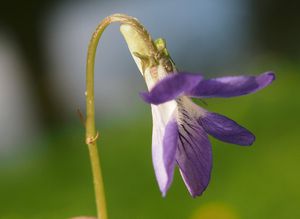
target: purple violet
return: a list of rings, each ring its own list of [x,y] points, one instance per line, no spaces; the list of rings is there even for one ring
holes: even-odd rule
[[[152,84],[148,83],[149,92],[142,92],[141,96],[146,102],[151,104],[153,120],[152,151],[153,163],[157,180],[161,191],[164,197],[172,182],[174,169],[177,164],[186,186],[193,197],[200,196],[207,187],[210,180],[212,165],[212,150],[208,135],[210,135],[220,140],[228,143],[246,146],[252,145],[255,140],[255,136],[249,131],[232,120],[222,115],[210,112],[195,104],[190,98],[206,98],[219,97],[223,98],[239,96],[253,93],[264,88],[272,83],[275,78],[275,74],[271,72],[267,72],[256,76],[233,76],[210,79],[205,79],[200,75],[185,73],[169,73],[158,81]]]

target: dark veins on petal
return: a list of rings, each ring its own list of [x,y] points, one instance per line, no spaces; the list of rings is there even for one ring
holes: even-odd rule
[[[193,197],[200,195],[206,188],[208,184],[210,179],[210,175],[212,164],[212,157],[211,146],[209,141],[207,135],[201,126],[197,123],[196,119],[190,116],[188,111],[183,108],[179,111],[182,113],[182,117],[179,122],[179,134],[178,149],[176,155],[176,160],[186,185],[189,191]]]

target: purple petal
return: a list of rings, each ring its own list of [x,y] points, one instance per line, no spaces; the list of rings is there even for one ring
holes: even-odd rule
[[[252,145],[255,140],[255,136],[249,131],[232,120],[222,115],[216,113],[206,112],[204,116],[200,118],[200,123],[207,133],[220,140],[229,143],[236,144],[244,146]]]
[[[257,76],[235,76],[223,77],[205,80],[201,81],[198,85],[188,92],[187,95],[194,97],[204,98],[219,97],[224,97],[222,98],[231,97],[245,95],[251,93],[253,93],[264,88],[270,84],[275,78],[275,74],[272,72],[267,72]]]
[[[177,123],[173,116],[170,120],[165,126],[161,113],[157,107],[158,106],[153,106],[152,110],[153,114],[153,125],[152,148],[152,155],[154,168],[158,184],[163,196],[165,196],[167,191],[170,186],[172,182],[173,178],[175,163],[175,156],[177,148],[178,132]]]
[[[191,195],[194,197],[201,195],[208,185],[210,179],[210,175],[212,166],[212,152],[211,145],[208,138],[207,134],[197,121],[197,119],[189,112],[190,108],[183,109],[179,123],[179,134],[178,149],[176,155],[176,160],[185,183]],[[198,107],[196,108],[191,110],[198,110]]]
[[[200,75],[191,74],[185,73],[172,73],[167,76],[163,79],[158,82],[151,90],[150,92],[141,92],[140,95],[145,102],[157,105],[174,99],[179,96],[185,92],[190,90],[194,87],[201,81],[203,77]]]

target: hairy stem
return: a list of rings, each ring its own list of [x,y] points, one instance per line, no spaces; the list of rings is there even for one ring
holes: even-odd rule
[[[139,23],[137,19],[123,14],[115,14],[105,18],[97,27],[96,30],[92,36],[88,49],[87,59],[86,74],[86,143],[88,146],[91,163],[93,178],[98,218],[99,219],[107,219],[106,201],[105,200],[104,188],[102,176],[99,156],[96,142],[98,137],[98,132],[96,132],[95,123],[95,117],[94,94],[94,72],[95,58],[97,46],[100,38],[102,34],[108,25],[114,22],[118,22],[132,26],[142,38],[144,43],[151,54],[155,53],[156,49],[150,36],[144,27]]]

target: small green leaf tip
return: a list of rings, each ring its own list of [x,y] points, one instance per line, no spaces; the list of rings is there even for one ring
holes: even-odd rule
[[[157,38],[159,39],[156,39],[154,43],[156,47],[158,50],[159,51],[161,51],[165,56],[169,57],[169,53],[166,47],[166,40],[162,38]]]

